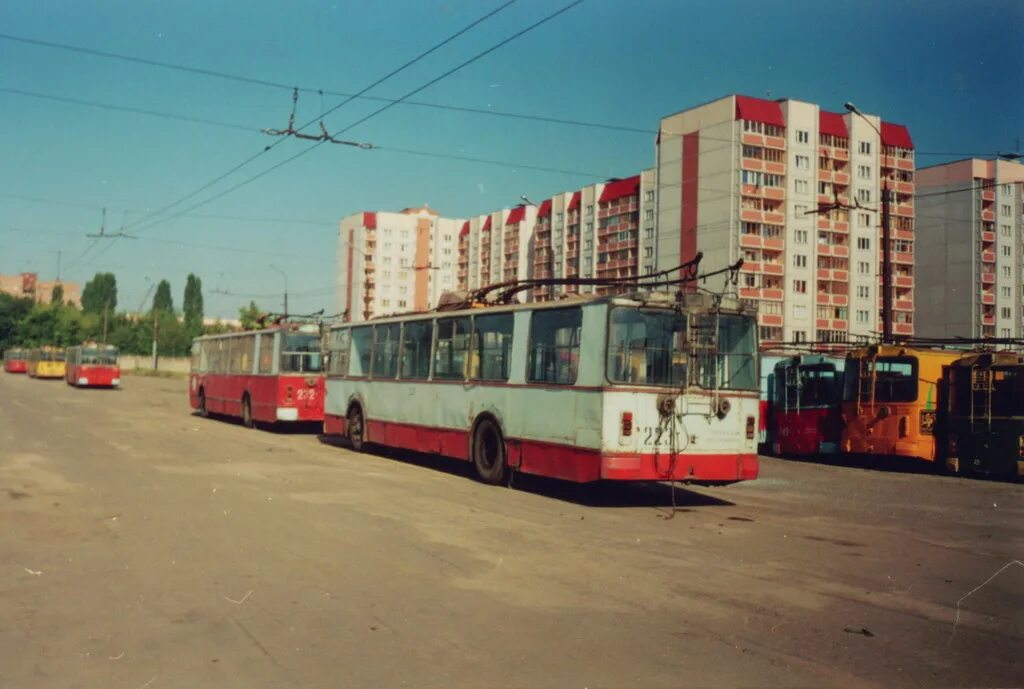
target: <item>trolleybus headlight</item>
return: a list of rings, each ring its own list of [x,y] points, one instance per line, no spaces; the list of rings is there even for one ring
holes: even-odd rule
[[[633,424],[633,416],[631,412],[623,412],[621,418],[621,435],[625,437],[631,436]]]
[[[717,416],[721,419],[728,415],[728,414],[731,409],[731,403],[727,398],[723,398],[718,401],[716,412]]]
[[[1024,435],[1019,436],[1019,452],[1020,456],[1024,457]]]

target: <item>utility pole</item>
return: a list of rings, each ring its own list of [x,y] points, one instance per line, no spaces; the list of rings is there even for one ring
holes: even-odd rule
[[[284,314],[286,318],[289,314],[288,307],[288,285],[287,274],[283,271],[273,265],[268,266],[273,270],[279,273],[283,277],[284,281],[284,293],[283,298]]]
[[[158,310],[153,307],[153,328],[152,351],[152,368],[154,371],[158,369],[158,337],[159,327]]]
[[[883,250],[882,269],[882,300],[883,304],[882,323],[882,344],[889,344],[893,341],[892,330],[892,323],[893,289],[892,284],[890,210],[890,190],[887,177],[882,176],[881,180],[882,200],[882,234],[881,241]],[[879,135],[879,156],[881,159],[883,142],[880,129],[869,119],[851,102],[846,102],[844,106],[846,110],[862,118]],[[880,163],[878,174],[882,175],[882,167]]]
[[[103,344],[107,344],[108,332],[108,321],[109,305],[109,301],[104,303],[103,322],[103,338],[102,340]]]

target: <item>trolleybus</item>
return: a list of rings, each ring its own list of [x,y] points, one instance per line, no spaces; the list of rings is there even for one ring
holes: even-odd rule
[[[664,292],[640,292],[633,294],[413,314],[333,327],[328,336],[329,363],[324,433],[347,437],[356,450],[368,443],[444,455],[472,462],[480,479],[499,484],[516,471],[580,482],[609,480],[725,483],[757,478],[758,385],[756,319],[737,301],[699,293],[674,296]]]
[[[939,382],[942,377],[942,367],[953,362],[961,354],[945,350],[907,347],[898,345],[874,345],[850,351],[845,362],[842,413],[844,426],[841,438],[841,451],[846,453],[916,458],[931,462],[943,461],[944,448],[936,441],[937,417],[941,404]]]
[[[239,417],[249,428],[258,423],[301,422],[319,422],[323,420],[324,388],[319,324],[284,322],[263,330],[198,337],[193,341],[189,391],[191,407],[202,415],[215,414]]]
[[[42,379],[63,379],[65,374],[65,349],[58,347],[47,345],[36,348],[29,351],[27,372],[30,377]]]
[[[4,351],[4,370],[8,373],[26,373],[28,368],[27,352],[19,348],[11,348]]]
[[[80,346],[69,347],[66,352],[66,363],[65,380],[68,385],[79,387],[115,387],[120,385],[121,379],[121,372],[118,363],[118,349],[112,345],[92,343],[86,343]]]
[[[946,464],[950,470],[969,475],[989,475],[1003,477],[1024,476],[1024,355],[1008,352],[988,352],[967,355],[951,363],[944,371],[944,379],[948,395],[946,426],[948,449]]]
[[[834,454],[838,452],[842,423],[841,407],[844,359],[834,356],[803,354],[782,359],[775,366],[773,381],[775,387],[770,433],[773,440],[772,449],[775,454],[802,456]]]
[[[788,355],[776,352],[762,352],[759,357],[760,399],[758,437],[759,450],[763,452],[771,451],[774,444],[775,439],[772,435],[774,425],[772,421],[776,390],[775,377],[775,367],[777,363],[786,359]]]

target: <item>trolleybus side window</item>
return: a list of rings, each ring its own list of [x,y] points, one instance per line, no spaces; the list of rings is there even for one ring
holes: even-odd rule
[[[819,407],[833,404],[838,401],[839,386],[834,365],[828,364],[790,366],[785,369],[786,408],[807,407]]]
[[[397,361],[400,327],[398,323],[374,326],[373,370],[372,374],[374,378],[395,378],[397,371]]]
[[[697,345],[698,383],[701,387],[742,390],[757,390],[759,382],[757,377],[755,351],[756,347],[754,321],[752,317],[730,314],[711,314],[697,319],[695,334]]]
[[[429,377],[433,328],[433,321],[428,320],[405,322],[402,331],[401,360],[400,377],[406,379],[425,379]]]
[[[202,342],[194,341],[191,347],[191,356],[190,367],[192,372],[199,372],[201,369],[201,362]]]
[[[281,363],[280,372],[285,373],[320,373],[322,369],[319,334],[301,332],[299,333],[284,333],[281,342]]]
[[[471,323],[469,317],[437,319],[436,324],[436,338],[434,360],[434,379],[462,380],[465,378],[465,363],[468,350]]]
[[[513,314],[506,313],[474,317],[472,343],[472,351],[469,379],[489,381],[508,381],[510,369],[510,359],[513,337]]]
[[[328,346],[329,354],[329,374],[337,376],[347,375],[349,366],[350,329],[345,328],[335,330],[330,333]]]
[[[542,383],[571,385],[576,381],[578,370],[582,311],[579,307],[567,309],[547,309],[534,311],[531,316],[528,381]]]
[[[351,332],[351,353],[349,359],[348,376],[365,377],[369,375],[370,370],[373,334],[373,328],[368,326],[353,328]]]
[[[917,359],[913,357],[879,357],[874,361],[875,383],[875,402],[912,402],[917,399],[918,393]]]
[[[607,374],[610,382],[655,385],[683,385],[687,380],[687,361],[686,334],[687,320],[685,315],[669,310],[642,310],[632,307],[616,307],[611,310],[609,325]]]
[[[270,374],[273,372],[274,352],[274,333],[261,333],[259,336],[259,358],[258,373],[263,374]]]

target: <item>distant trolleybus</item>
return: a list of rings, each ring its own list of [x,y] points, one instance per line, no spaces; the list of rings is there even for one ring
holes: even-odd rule
[[[952,351],[889,345],[874,345],[850,351],[847,357],[844,371],[842,451],[848,453],[916,458],[931,462],[942,461],[944,450],[936,441],[937,418],[941,403],[939,382],[942,377],[942,369],[961,355]]]
[[[65,349],[54,346],[47,345],[30,350],[28,358],[28,365],[27,372],[30,377],[44,379],[62,379],[65,375]]]
[[[27,352],[19,348],[12,348],[4,351],[4,370],[8,373],[26,373],[28,368]]]
[[[118,363],[118,349],[112,345],[108,345],[93,343],[86,343],[80,346],[69,347],[66,352],[66,363],[65,380],[68,385],[79,387],[115,387],[120,385],[121,372]]]
[[[947,419],[948,469],[968,475],[988,475],[1002,477],[1024,476],[1024,356],[1010,352],[989,352],[966,355],[944,369],[944,378],[948,391]]]
[[[782,455],[808,456],[838,453],[842,424],[841,410],[844,358],[832,356],[803,354],[785,358],[776,363],[773,378],[774,387],[772,419],[769,434],[773,438],[772,448],[774,453]]]
[[[502,483],[512,470],[580,482],[604,479],[634,481],[675,480],[725,484],[758,476],[757,441],[758,388],[756,322],[738,301],[698,293],[682,296],[680,302],[666,292],[640,292],[628,295],[422,313],[333,327],[328,334],[329,365],[324,427],[327,434],[347,437],[356,450],[369,443],[444,455],[471,461],[482,481]]]
[[[191,407],[204,415],[212,413],[241,418],[245,425],[251,427],[257,423],[300,422],[318,422],[323,420],[324,389],[319,325],[286,322],[264,330],[198,337],[193,341],[189,391]]]

